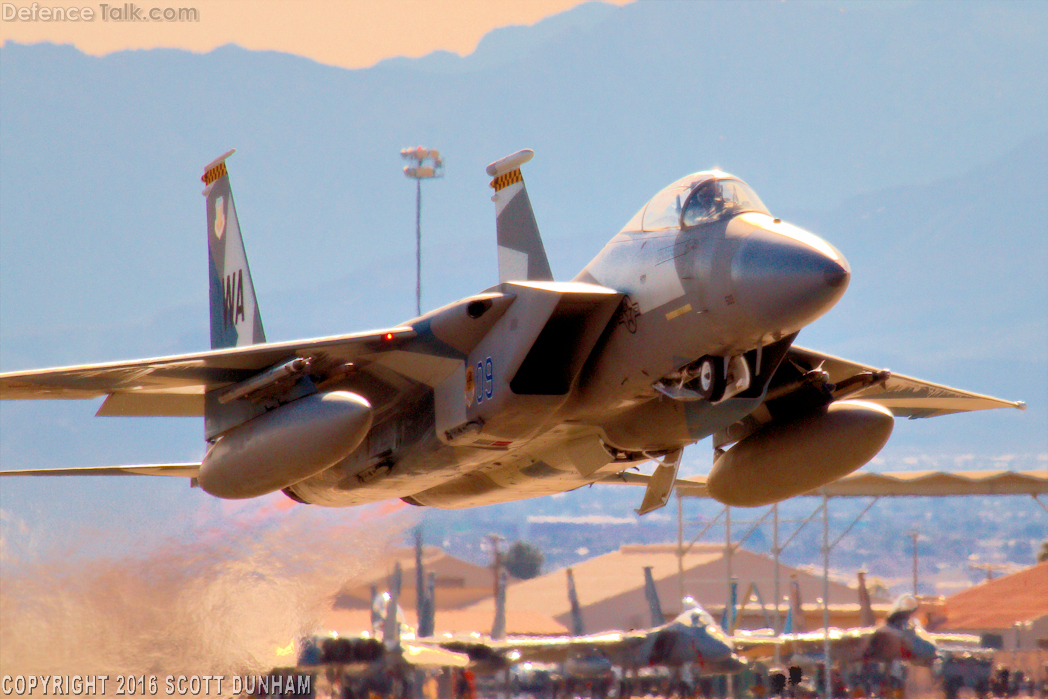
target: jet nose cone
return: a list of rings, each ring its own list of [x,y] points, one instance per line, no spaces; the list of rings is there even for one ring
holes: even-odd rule
[[[713,634],[706,633],[693,646],[700,650],[705,660],[711,662],[723,662],[734,656],[734,649],[730,642]]]
[[[768,331],[792,332],[820,317],[836,304],[846,290],[850,277],[850,267],[841,253],[820,238],[788,224],[777,223],[755,230],[742,241],[732,261],[731,280],[734,286],[736,302],[741,303],[753,321]]]
[[[918,636],[914,641],[912,652],[912,662],[923,665],[929,665],[936,659],[937,653],[937,646],[932,642]]]
[[[715,652],[715,657],[718,659],[730,659],[734,657],[734,650],[732,646],[724,642],[719,642]]]
[[[835,288],[842,286],[846,288],[850,278],[850,269],[846,262],[841,257],[841,260],[829,263],[824,270],[824,280],[828,287]]]

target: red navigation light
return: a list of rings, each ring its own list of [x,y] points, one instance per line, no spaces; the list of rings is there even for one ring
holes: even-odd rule
[[[384,336],[385,340],[390,341],[392,340],[394,336],[392,332],[387,332]]]

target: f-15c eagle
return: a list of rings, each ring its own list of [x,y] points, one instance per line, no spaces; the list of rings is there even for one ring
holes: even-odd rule
[[[824,485],[864,465],[886,444],[896,416],[921,417],[1023,404],[960,391],[795,347],[796,333],[832,308],[847,289],[851,270],[843,255],[825,240],[773,217],[746,183],[717,169],[685,176],[656,194],[571,282],[554,282],[521,173],[533,151],[523,150],[488,165],[496,208],[499,285],[387,329],[290,342],[267,343],[234,204],[225,154],[206,166],[204,175],[210,278],[211,351],[141,360],[0,374],[0,399],[106,398],[98,416],[203,416],[207,451],[201,463],[6,471],[2,475],[170,475],[194,478],[202,489],[219,498],[252,498],[280,490],[299,503],[345,507],[394,498],[419,506],[462,508],[552,494],[607,480],[643,461],[658,461],[638,512],[664,505],[673,487],[683,448],[712,434],[716,457],[707,482],[710,495],[729,505],[763,505]]]

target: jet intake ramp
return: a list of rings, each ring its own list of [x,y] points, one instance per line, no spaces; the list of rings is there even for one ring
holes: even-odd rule
[[[518,281],[500,284],[487,292],[513,299],[497,321],[469,353],[461,367],[435,388],[436,432],[448,444],[470,444],[481,438],[507,443],[530,439],[541,426],[545,416],[551,415],[564,403],[590,355],[621,303],[623,293],[594,284],[571,282]]]
[[[510,383],[511,390],[518,395],[566,395],[597,340],[609,321],[612,313],[619,305],[621,295],[617,293],[609,294],[598,286],[593,289],[563,293]]]

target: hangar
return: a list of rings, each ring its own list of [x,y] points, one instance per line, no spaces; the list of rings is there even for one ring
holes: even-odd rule
[[[1017,572],[981,583],[947,598],[945,606],[946,620],[942,625],[946,630],[968,633],[986,633],[999,634],[1002,638],[1004,650],[1031,650],[1038,647],[1048,651],[1048,561],[1043,561]]]
[[[476,610],[468,608],[479,600],[493,600],[494,588],[491,568],[477,565],[451,555],[438,547],[423,547],[422,558],[423,569],[429,574],[434,574],[435,634],[452,633],[489,632],[492,626],[494,606],[490,605],[488,610]],[[385,591],[396,562],[401,565],[403,580],[400,597],[405,622],[414,628],[418,627],[415,552],[414,548],[400,548],[392,551],[366,573],[344,585],[334,597],[332,608],[322,616],[323,629],[351,636],[371,631],[371,610],[372,590]],[[568,633],[568,628],[543,611],[523,610],[511,606],[507,611],[507,631],[514,635],[559,635]],[[518,581],[510,577],[510,585]]]
[[[644,592],[643,568],[650,565],[664,614],[669,618],[679,613],[677,545],[669,544],[626,544],[616,551],[586,560],[572,567],[586,632],[648,627],[652,625]],[[436,633],[485,632],[491,628],[494,612],[492,568],[475,565],[433,547],[424,547],[423,565],[427,572],[436,572]],[[572,622],[564,568],[523,582],[510,577],[507,589],[507,632],[511,635],[567,634]],[[335,598],[333,608],[324,616],[324,627],[344,633],[359,633],[370,630],[371,587],[384,591],[395,562],[401,563],[404,581],[400,598],[407,623],[416,627],[414,550],[406,548],[394,551],[368,573],[343,587]],[[765,555],[739,549],[733,553],[733,570],[739,588],[737,628],[769,627],[774,616],[771,594],[775,563]],[[722,614],[726,603],[725,582],[727,562],[722,544],[703,543],[695,545],[684,557],[685,591],[716,616]],[[822,578],[781,564],[781,580],[797,580],[808,628],[821,626]],[[859,607],[856,588],[831,581],[830,608],[833,625],[852,626],[859,624]],[[873,595],[874,612],[882,617],[890,607],[890,599]],[[780,618],[785,618],[789,606],[784,599],[779,604]]]
[[[619,550],[589,559],[572,567],[586,634],[616,629],[646,628],[652,626],[644,591],[644,567],[651,566],[664,615],[669,618],[683,611],[678,595],[678,549],[676,544],[632,544],[622,546]],[[740,610],[736,619],[736,628],[759,628],[771,626],[774,615],[772,594],[775,564],[769,557],[739,548],[733,555],[733,576],[738,582]],[[684,556],[684,594],[693,597],[715,616],[722,614],[726,603],[727,558],[722,544],[701,543],[693,546]],[[571,612],[564,569],[512,584],[507,588],[507,605],[510,610],[541,612],[570,628]],[[781,580],[795,579],[799,585],[809,629],[821,625],[823,581],[821,577],[780,564]],[[832,624],[845,626],[858,624],[859,608],[856,588],[831,581],[829,596]],[[494,613],[494,603],[489,597],[466,609],[490,615]],[[888,598],[874,597],[874,611],[884,615],[890,606]],[[787,602],[780,600],[779,611],[782,619],[787,615]]]

